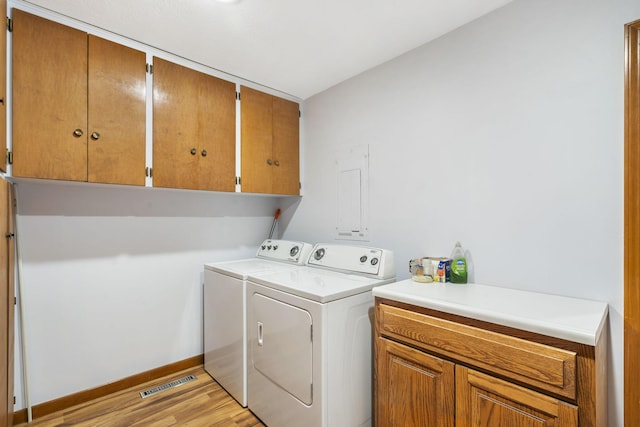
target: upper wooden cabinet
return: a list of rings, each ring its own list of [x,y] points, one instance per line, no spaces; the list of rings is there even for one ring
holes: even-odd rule
[[[154,58],[153,87],[153,186],[163,187],[223,191],[235,191],[235,182],[236,91],[235,84],[173,63],[159,58]]]
[[[241,90],[241,185],[243,192],[300,195],[299,149],[299,122],[300,118],[299,107],[297,103],[268,94],[243,86]]]
[[[145,185],[146,115],[146,54],[144,53],[17,9],[13,9],[13,166],[13,176],[24,177],[136,185]]]
[[[153,58],[153,95],[147,98],[147,53],[93,35],[81,30],[13,8],[12,82],[12,175],[18,177],[135,185],[146,185],[147,152],[152,152],[152,186],[160,187],[234,192],[236,188],[236,140],[237,118],[236,84],[161,58]],[[288,195],[300,195],[299,133],[300,116],[298,103],[246,87],[241,87],[241,187],[243,192]],[[147,137],[147,103],[153,106],[153,136]],[[4,108],[4,95],[0,89],[0,109]],[[0,118],[0,133],[5,125]]]

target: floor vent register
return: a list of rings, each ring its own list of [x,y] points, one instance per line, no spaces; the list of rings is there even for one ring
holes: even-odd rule
[[[171,388],[173,388],[192,381],[196,380],[198,378],[194,375],[189,375],[189,376],[178,379],[165,384],[160,385],[141,392],[140,393],[141,398],[145,398],[161,392]]]

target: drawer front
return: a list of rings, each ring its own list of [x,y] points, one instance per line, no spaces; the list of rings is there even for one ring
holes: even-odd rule
[[[576,396],[576,353],[498,333],[383,304],[379,304],[377,312],[378,330],[381,334],[425,349],[466,364],[477,367],[526,384],[575,400]]]

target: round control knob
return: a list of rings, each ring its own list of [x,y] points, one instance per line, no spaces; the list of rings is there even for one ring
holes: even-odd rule
[[[272,246],[270,245],[268,245],[267,248],[269,250],[271,250]]]
[[[273,248],[275,250],[279,249],[278,248],[278,245],[274,245]]]
[[[267,249],[266,248],[266,245],[262,245],[261,248],[263,250]]]
[[[367,257],[368,256],[364,255],[360,257],[360,261],[361,263],[365,263],[367,261]]]
[[[379,260],[379,259],[375,257],[371,259],[370,263],[374,266],[378,264]]]
[[[299,246],[293,246],[290,250],[290,256],[293,257],[297,255],[300,249]]]
[[[314,254],[314,258],[317,260],[319,260],[324,257],[325,253],[325,249],[324,248],[320,248],[316,250]]]

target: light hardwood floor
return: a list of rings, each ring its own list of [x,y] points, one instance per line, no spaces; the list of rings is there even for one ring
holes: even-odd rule
[[[208,427],[212,426],[229,427],[265,427],[248,409],[242,407],[204,371],[203,366],[198,366],[114,394],[36,419],[31,423],[16,424],[22,427],[34,426],[43,427],[66,426],[87,426],[118,427],[130,426],[163,427],[171,426]],[[184,377],[189,375],[195,375],[197,379],[141,399],[140,392]]]

